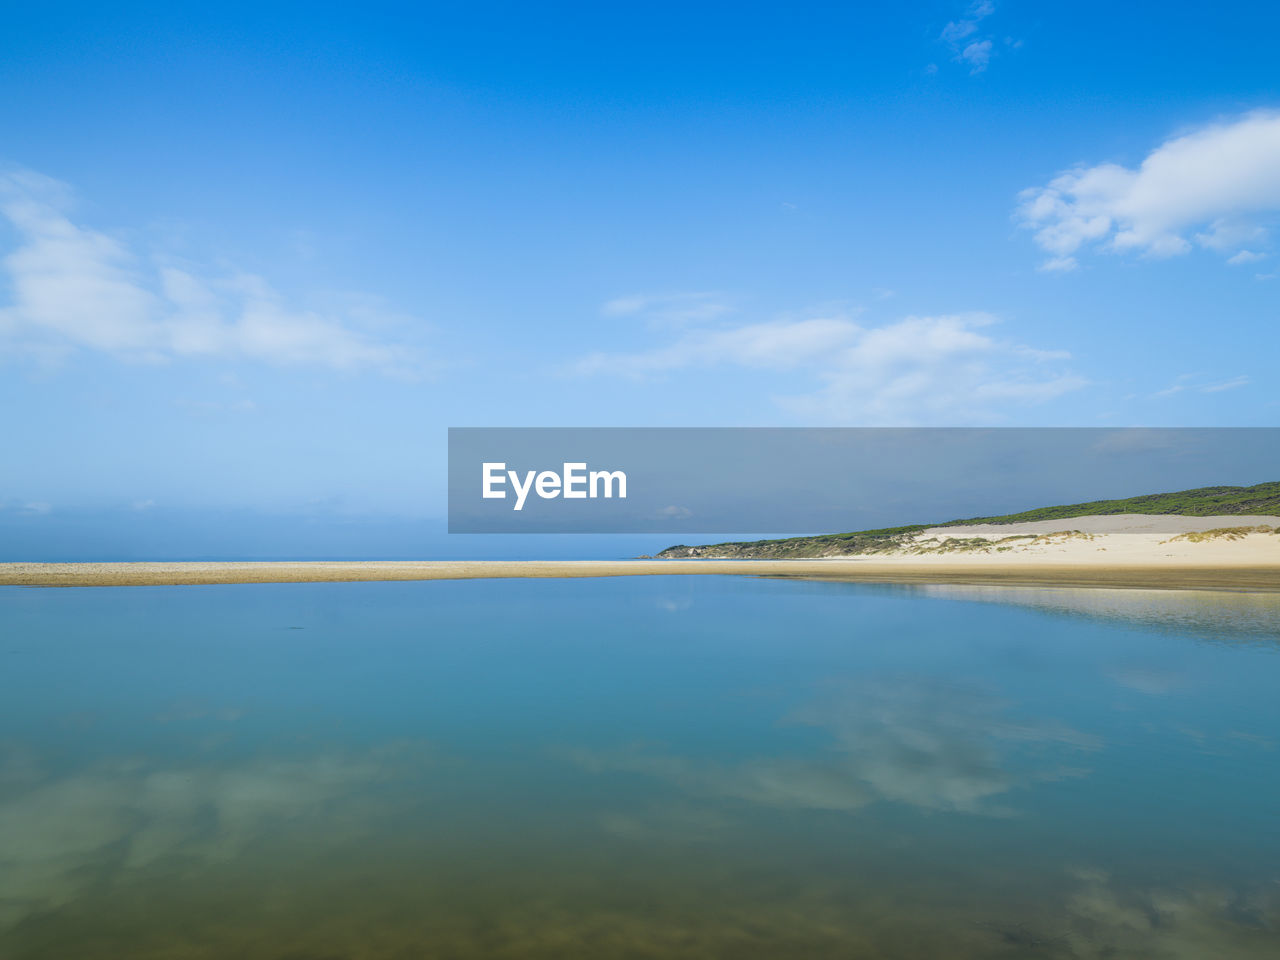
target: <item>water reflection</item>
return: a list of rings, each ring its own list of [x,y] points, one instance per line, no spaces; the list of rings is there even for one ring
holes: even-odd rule
[[[310,960],[418,957],[567,957],[1154,958],[1264,958],[1280,946],[1280,841],[1274,833],[1280,663],[1267,646],[1200,644],[1204,619],[1247,636],[1273,601],[1088,591],[999,594],[711,579],[705,581],[376,584],[160,592],[140,603],[128,590],[22,594],[23,609],[0,607],[21,642],[0,676],[0,956],[17,960],[172,956]]]
[[[1111,881],[1105,871],[1084,869],[1073,871],[1080,885],[1065,903],[1068,924],[1066,940],[1058,945],[1061,956],[1091,960],[1106,957],[1219,958],[1261,958],[1275,955],[1280,936],[1280,889],[1276,883],[1244,892],[1224,887],[1125,889]]]
[[[94,889],[127,881],[132,876],[177,861],[184,871],[212,863],[233,861],[267,837],[302,823],[324,819],[330,836],[339,824],[332,814],[336,809],[368,797],[392,756],[403,771],[410,759],[401,748],[363,757],[336,755],[256,760],[239,766],[160,767],[140,757],[101,762],[66,775],[43,774],[25,751],[11,750],[0,766],[0,921],[0,926],[14,924],[29,915],[59,907]],[[346,821],[347,830],[360,829],[359,821]]]
[[[930,597],[991,603],[1020,605],[1053,612],[1127,624],[1182,635],[1188,635],[1210,642],[1280,644],[1280,593],[1180,590],[1115,589],[932,584],[910,588]]]
[[[973,814],[1008,815],[1011,809],[994,799],[1029,784],[1085,774],[1082,768],[1064,763],[1045,764],[1045,752],[1074,755],[1098,749],[1102,739],[1053,721],[1012,718],[1008,701],[984,691],[937,682],[885,679],[826,683],[824,695],[792,713],[790,722],[822,728],[829,741],[811,757],[754,757],[730,766],[630,748],[613,751],[579,751],[573,756],[586,770],[635,772],[664,779],[695,795],[728,797],[769,806],[821,810],[856,811],[877,800],[899,802],[923,809]]]

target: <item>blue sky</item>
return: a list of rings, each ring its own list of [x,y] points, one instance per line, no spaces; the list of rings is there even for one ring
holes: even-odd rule
[[[1272,4],[1163,5],[937,3],[906,5],[471,5],[434,8],[302,5],[30,5],[8,11],[0,51],[0,403],[5,411],[0,516],[25,526],[90,511],[132,526],[158,511],[247,511],[262,515],[432,520],[444,516],[445,428],[468,425],[1276,425],[1280,281],[1280,101],[1274,63],[1280,11]]]

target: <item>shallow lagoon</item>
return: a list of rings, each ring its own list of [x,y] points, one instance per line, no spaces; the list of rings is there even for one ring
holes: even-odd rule
[[[0,957],[372,958],[431,957],[837,957],[1256,958],[1280,956],[1280,596],[1201,592],[882,586],[704,577],[0,590]]]

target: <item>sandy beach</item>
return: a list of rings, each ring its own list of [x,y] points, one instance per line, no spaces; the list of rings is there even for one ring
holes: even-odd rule
[[[1203,588],[1280,591],[1280,522],[1277,518],[1236,516],[1200,518],[1119,516],[980,527],[933,528],[922,532],[901,551],[864,557],[787,560],[380,561],[56,563],[0,563],[0,585],[45,586],[105,586],[519,578],[559,578],[672,575],[735,575],[874,582],[1060,585],[1159,588]]]

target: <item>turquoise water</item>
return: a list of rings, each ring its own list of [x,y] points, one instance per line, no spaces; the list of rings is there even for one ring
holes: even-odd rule
[[[880,586],[698,577],[40,590],[0,589],[0,950],[2,958],[168,957],[297,960],[434,957],[1276,958],[1280,949],[1280,596],[1230,593]]]

